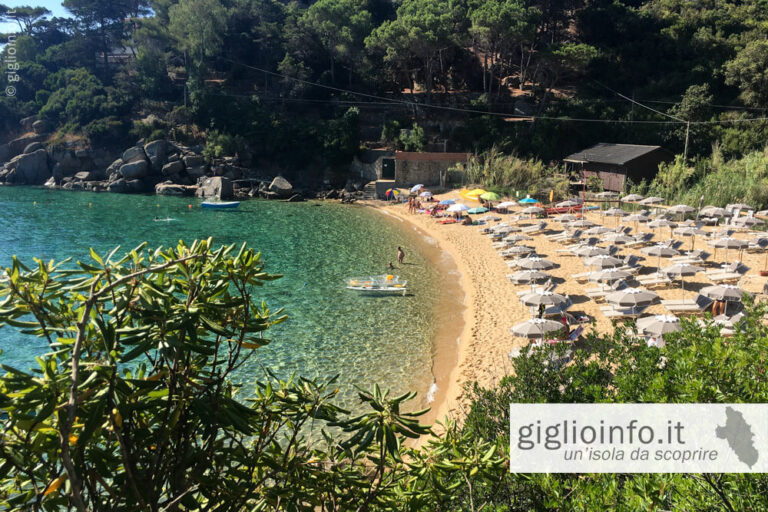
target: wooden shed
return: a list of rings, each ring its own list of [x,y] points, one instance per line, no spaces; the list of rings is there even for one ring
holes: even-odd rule
[[[570,155],[565,158],[566,170],[578,173],[583,180],[588,180],[592,175],[601,178],[605,191],[623,192],[627,178],[636,184],[644,179],[648,182],[655,177],[658,171],[659,164],[672,161],[675,157],[671,152],[659,146],[606,143],[600,143],[594,146]]]

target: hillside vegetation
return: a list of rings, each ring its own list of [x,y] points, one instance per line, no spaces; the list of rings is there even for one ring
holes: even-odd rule
[[[768,120],[757,121],[768,106],[768,45],[764,37],[768,16],[766,0],[751,2],[694,0],[556,1],[500,0],[322,0],[305,4],[272,0],[122,0],[111,2],[64,0],[71,18],[51,18],[43,8],[10,9],[0,6],[0,16],[18,23],[19,32],[5,48],[3,58],[15,57],[18,70],[0,75],[0,88],[15,87],[15,96],[0,96],[0,114],[8,134],[22,117],[36,114],[67,133],[81,133],[99,145],[167,133],[188,143],[203,142],[211,129],[234,143],[219,146],[232,153],[246,149],[284,168],[303,169],[312,163],[343,168],[362,142],[375,143],[386,124],[406,129],[417,123],[425,132],[425,141],[446,140],[451,150],[483,152],[495,145],[501,151],[549,161],[597,141],[661,144],[682,153],[687,121],[691,121],[689,156],[709,155],[714,141],[726,159],[761,150],[768,138]],[[149,114],[159,119],[148,125],[133,123]],[[629,97],[671,117],[632,104]]]

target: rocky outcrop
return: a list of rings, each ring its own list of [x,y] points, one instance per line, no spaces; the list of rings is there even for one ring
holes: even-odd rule
[[[170,182],[164,182],[156,185],[155,188],[155,193],[159,195],[178,196],[194,196],[198,187],[177,184]]]
[[[293,193],[293,186],[284,177],[278,176],[273,179],[268,188],[269,191],[275,193],[278,197],[285,198],[290,197]]]
[[[163,140],[156,140],[145,145],[143,149],[150,163],[151,170],[156,173],[160,172],[167,161],[168,147],[167,141]]]
[[[196,196],[204,198],[232,199],[234,196],[232,181],[224,177],[211,177],[203,180],[197,187]]]
[[[122,158],[123,162],[127,164],[139,161],[147,161],[147,157],[142,147],[135,146],[128,149],[123,152]]]
[[[31,128],[34,133],[39,134],[37,135],[43,134],[48,132],[48,125],[45,121],[41,120],[37,120],[32,124]]]
[[[48,163],[48,157],[47,153],[43,148],[38,150],[15,158],[15,174],[13,182],[18,184],[41,185],[45,183],[51,176],[51,172]]]
[[[23,154],[29,154],[44,148],[43,144],[39,142],[34,142],[28,145],[27,145],[23,151]]]
[[[165,176],[171,176],[183,172],[185,169],[185,164],[180,160],[175,161],[166,164],[162,167],[161,172]]]
[[[120,167],[119,174],[124,178],[130,180],[140,179],[146,176],[149,168],[149,163],[145,160],[137,160],[131,163],[125,164]]]

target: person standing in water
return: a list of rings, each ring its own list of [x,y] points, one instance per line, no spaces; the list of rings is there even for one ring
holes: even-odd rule
[[[398,246],[397,251],[397,257],[399,264],[401,264],[402,265],[404,260],[405,254],[404,252],[400,246]]]

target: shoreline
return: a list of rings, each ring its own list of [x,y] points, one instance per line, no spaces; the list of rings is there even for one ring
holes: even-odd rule
[[[446,249],[433,233],[414,222],[400,212],[394,211],[372,201],[365,201],[358,204],[369,208],[401,224],[403,228],[412,230],[419,239],[427,259],[449,275],[441,292],[445,292],[449,299],[436,307],[434,320],[437,326],[433,334],[432,345],[432,365],[430,369],[434,380],[430,388],[425,391],[425,400],[432,394],[432,401],[425,404],[431,409],[420,419],[423,423],[433,425],[436,420],[442,421],[446,416],[456,419],[455,411],[464,383],[458,381],[458,371],[464,357],[465,340],[471,335],[470,325],[472,301],[468,299],[468,293],[465,285],[466,269],[462,269],[457,260],[453,251]],[[458,277],[452,285],[450,274],[454,274]],[[461,315],[454,315],[457,306],[461,311]]]

